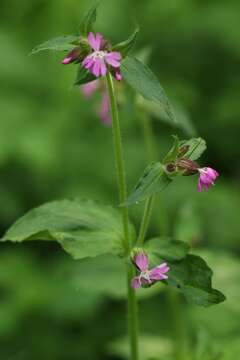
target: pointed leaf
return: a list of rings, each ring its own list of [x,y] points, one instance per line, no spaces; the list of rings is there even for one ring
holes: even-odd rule
[[[156,264],[160,262],[162,259],[167,261],[180,260],[186,256],[190,248],[188,244],[182,241],[174,240],[170,238],[157,237],[149,240],[145,243],[144,248],[149,256],[150,260],[150,262],[152,261]]]
[[[127,83],[131,86],[145,98],[154,102],[158,103],[162,108],[165,113],[174,121],[175,117],[172,108],[166,95],[164,90],[160,84],[157,78],[148,67],[139,60],[133,57],[128,56],[124,58],[121,64],[121,69],[123,76]]]
[[[136,28],[132,35],[125,41],[122,42],[113,46],[113,51],[120,51],[124,58],[130,51],[131,51],[135,44],[138,36],[139,30],[139,28]]]
[[[93,26],[96,21],[97,16],[97,12],[98,2],[97,2],[87,11],[82,20],[79,28],[80,32],[81,35],[85,36],[89,35],[87,34],[93,30]]]
[[[29,212],[13,224],[3,237],[3,241],[9,240],[15,242],[19,242],[27,240],[54,240],[61,244],[64,250],[70,254],[75,259],[80,259],[86,257],[93,257],[102,254],[109,253],[117,255],[123,253],[122,244],[123,234],[121,217],[117,210],[109,206],[99,204],[92,201],[68,200],[61,200],[48,203],[29,211]]]
[[[204,306],[206,307],[212,305],[217,304],[225,300],[225,296],[221,292],[217,290],[212,288],[212,277],[213,273],[206,263],[201,257],[193,255],[187,255],[183,260],[174,262],[169,262],[170,269],[169,273],[169,277],[167,281],[169,285],[177,288],[181,292],[182,292],[188,302],[192,304]]]
[[[199,137],[200,138],[193,138],[189,140],[185,141],[181,141],[180,146],[180,147],[184,146],[188,146],[188,150],[185,154],[184,157],[188,158],[192,160],[197,160],[202,154],[206,149],[206,144],[205,140]]]
[[[51,39],[35,47],[31,52],[31,54],[35,54],[41,51],[49,50],[60,51],[68,51],[72,50],[75,46],[74,43],[79,40],[79,36],[75,35],[70,35],[68,36],[63,36]]]
[[[137,183],[132,193],[129,197],[124,205],[127,206],[137,203],[144,200],[154,194],[161,191],[167,187],[170,184],[172,180],[166,175],[164,171],[163,166],[160,162],[156,162],[149,165],[145,170],[142,176]]]

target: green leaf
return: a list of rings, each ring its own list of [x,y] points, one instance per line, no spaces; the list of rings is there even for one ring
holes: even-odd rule
[[[27,240],[54,240],[61,244],[64,250],[70,254],[75,259],[80,259],[86,257],[93,257],[102,254],[109,253],[117,255],[121,255],[123,251],[122,246],[123,234],[121,217],[117,210],[109,206],[99,204],[92,201],[70,200],[63,200],[48,203],[29,211],[29,212],[13,224],[3,237],[3,241],[9,240],[15,242],[19,242]]]
[[[75,81],[74,80],[74,85],[82,85],[86,83],[90,82],[97,79],[96,78],[94,75],[93,75],[86,69],[81,66],[81,63],[78,67],[78,68]]]
[[[206,149],[206,144],[205,140],[199,137],[200,138],[194,138],[187,141],[181,141],[180,146],[180,147],[184,146],[188,146],[188,150],[184,155],[185,158],[188,158],[192,160],[197,160],[202,154]]]
[[[69,51],[73,49],[75,47],[74,42],[78,41],[79,40],[79,36],[75,35],[71,35],[67,36],[63,36],[51,39],[35,47],[31,52],[31,54],[35,54],[41,51],[49,50],[60,51]]]
[[[182,292],[188,302],[192,304],[204,306],[206,307],[215,304],[217,304],[225,300],[225,296],[221,292],[217,290],[212,288],[212,277],[213,273],[206,263],[201,257],[193,255],[187,255],[183,260],[175,262],[169,262],[170,269],[169,273],[169,277],[166,282],[171,286],[175,287],[181,292]]]
[[[99,2],[97,2],[86,12],[82,20],[79,28],[80,32],[81,35],[85,36],[89,35],[87,34],[93,30],[93,26],[96,21],[97,15],[97,9]]]
[[[121,53],[124,57],[131,51],[135,44],[138,36],[139,30],[139,28],[136,28],[132,35],[125,41],[122,42],[113,46],[113,51],[117,51],[121,52]]]
[[[179,149],[179,147],[180,143],[177,135],[173,135],[172,137],[174,138],[174,142],[172,147],[166,156],[163,161],[164,164],[172,162],[176,162],[175,161],[178,155]]]
[[[147,167],[139,180],[132,193],[129,197],[124,205],[127,206],[137,203],[144,200],[154,194],[163,190],[170,184],[172,180],[166,175],[164,171],[163,166],[160,162],[154,162]]]
[[[158,263],[159,259],[163,259],[169,261],[180,260],[184,258],[187,254],[190,248],[188,244],[182,241],[174,240],[168,237],[164,238],[157,237],[151,239],[145,243],[144,248],[149,256],[150,260],[150,262],[153,261],[154,263]]]
[[[121,69],[123,76],[127,83],[131,86],[145,98],[154,102],[158,103],[166,114],[175,122],[175,117],[172,108],[166,95],[164,90],[160,84],[157,78],[148,67],[136,58],[127,56],[121,63]]]

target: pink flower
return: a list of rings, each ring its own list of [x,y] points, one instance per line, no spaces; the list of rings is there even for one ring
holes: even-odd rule
[[[169,277],[168,276],[164,274],[168,272],[170,268],[168,267],[167,263],[162,263],[161,265],[157,266],[150,270],[148,268],[149,264],[148,257],[144,252],[141,252],[136,255],[133,260],[136,266],[140,272],[140,275],[133,278],[132,281],[132,287],[135,289],[142,287],[140,286],[149,285],[147,286],[154,284],[155,282],[167,279]]]
[[[81,86],[81,90],[85,97],[88,98],[92,96],[99,89],[102,93],[102,99],[100,104],[96,110],[96,112],[99,117],[102,121],[104,125],[108,126],[111,125],[112,119],[111,119],[109,103],[107,91],[104,85],[101,81],[102,80],[95,80],[93,81],[88,83]]]
[[[108,65],[113,68],[116,75],[116,80],[120,80],[121,76],[120,71],[120,66],[121,54],[118,52],[108,52],[105,48],[106,42],[100,33],[96,33],[96,37],[91,31],[88,35],[88,41],[93,50],[93,52],[86,57],[82,62],[82,66],[90,71],[95,77],[106,76],[107,70]]]
[[[219,173],[215,170],[209,167],[205,167],[203,168],[199,168],[198,170],[200,175],[199,178],[198,183],[198,187],[197,189],[200,193],[204,188],[207,192],[208,190],[208,188],[212,185],[214,185],[214,182],[219,175]]]
[[[79,56],[80,51],[79,48],[75,48],[69,52],[66,57],[62,60],[62,64],[65,64],[66,65],[71,63],[77,60]]]

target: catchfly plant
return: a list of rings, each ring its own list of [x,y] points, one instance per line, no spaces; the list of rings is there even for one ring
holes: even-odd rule
[[[129,87],[148,103],[148,109],[156,105],[174,127],[177,119],[170,102],[158,79],[147,65],[138,57],[131,54],[140,30],[137,28],[127,39],[114,44],[94,29],[97,13],[97,5],[94,5],[84,16],[80,25],[79,33],[49,40],[33,49],[32,54],[45,50],[64,52],[62,63],[66,65],[71,64],[76,67],[76,77],[74,83],[88,99],[94,92],[101,91],[102,99],[99,114],[105,123],[112,123],[112,129],[118,196],[118,203],[111,206],[91,200],[82,199],[53,201],[32,210],[16,221],[4,235],[2,241],[49,240],[58,242],[64,250],[76,260],[105,256],[110,254],[122,263],[121,275],[126,277],[126,296],[128,317],[129,360],[139,360],[138,304],[136,290],[141,287],[146,293],[157,281],[161,288],[181,293],[189,303],[206,307],[222,302],[225,298],[223,294],[212,287],[212,271],[201,257],[190,253],[190,246],[185,242],[158,234],[149,238],[148,230],[156,194],[163,191],[169,186],[178,186],[178,177],[199,174],[198,190],[207,189],[212,185],[218,176],[218,172],[208,167],[200,167],[197,162],[206,148],[206,141],[199,137],[180,139],[176,134],[169,152],[160,159],[158,154],[153,154],[153,147],[148,144],[154,141],[154,134],[150,128],[150,119],[146,119],[148,112],[141,111],[130,117],[133,119],[144,117],[143,131],[146,145],[149,150],[149,163],[132,191],[128,195],[121,128],[123,124],[119,116],[117,97],[118,88],[117,81],[125,82],[124,91]],[[135,205],[133,212],[140,203],[144,204],[143,216],[134,223],[129,217],[129,207]],[[137,109],[137,104],[131,98],[132,112]],[[118,278],[114,278],[113,287],[118,287]],[[101,280],[104,284],[104,274],[101,272]],[[116,274],[111,269],[106,272]],[[105,157],[98,162],[106,161]]]

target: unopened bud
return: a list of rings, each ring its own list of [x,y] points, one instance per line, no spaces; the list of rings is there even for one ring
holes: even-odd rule
[[[184,170],[184,175],[192,175],[197,173],[199,167],[197,163],[189,159],[183,158],[182,158],[178,160],[177,165],[180,170]]]
[[[62,64],[65,64],[66,65],[76,61],[79,59],[80,52],[80,48],[78,47],[75,48],[68,53],[66,57],[62,60]]]

